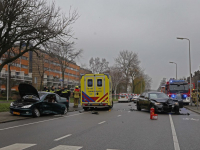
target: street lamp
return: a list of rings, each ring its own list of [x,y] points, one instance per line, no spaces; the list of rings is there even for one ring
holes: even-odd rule
[[[177,79],[177,63],[173,62],[169,62],[169,63],[173,63],[176,64],[176,81]]]
[[[192,85],[191,78],[191,62],[190,49],[190,40],[187,38],[183,38],[177,37],[177,39],[184,40],[184,39],[189,41],[189,65],[190,79],[190,102],[192,106],[192,101],[191,96],[192,88],[191,83]]]

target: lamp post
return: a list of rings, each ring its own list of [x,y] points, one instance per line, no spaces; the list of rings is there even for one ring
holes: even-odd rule
[[[192,106],[192,101],[191,96],[192,88],[191,83],[192,85],[191,78],[191,62],[190,49],[190,40],[187,38],[183,38],[177,37],[177,39],[184,40],[184,39],[189,41],[189,65],[190,79],[190,103]]]
[[[10,83],[9,78],[10,67],[10,63],[7,64],[8,68],[7,79],[7,100],[8,102],[9,92],[9,81]]]
[[[173,62],[168,62],[171,63],[176,64],[176,81],[177,79],[177,63]]]

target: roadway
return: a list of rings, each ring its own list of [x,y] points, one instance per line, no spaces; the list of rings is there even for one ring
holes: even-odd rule
[[[198,144],[200,140],[200,115],[197,114],[183,108],[181,112],[184,113],[190,112],[190,115],[158,114],[158,120],[150,120],[150,114],[146,111],[130,111],[130,108],[136,109],[134,103],[116,103],[111,111],[103,110],[98,110],[98,114],[92,114],[90,111],[86,112],[71,112],[64,116],[43,116],[39,118],[36,118],[5,123],[0,124],[0,150],[18,150],[22,149],[31,150],[102,150],[150,150],[148,149],[157,150],[200,150],[200,144]]]

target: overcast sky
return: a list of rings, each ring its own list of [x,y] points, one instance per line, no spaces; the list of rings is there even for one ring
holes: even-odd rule
[[[191,44],[192,72],[197,71],[200,65],[200,1],[194,0],[193,1],[189,0],[55,0],[56,3],[67,16],[70,7],[77,10],[80,16],[79,18],[73,26],[73,29],[75,33],[76,41],[76,49],[84,49],[83,57],[79,60],[78,64],[89,64],[89,59],[92,57],[106,58],[109,62],[110,66],[114,64],[114,60],[118,55],[120,51],[125,50],[132,51],[138,53],[142,68],[144,68],[146,73],[153,79],[152,89],[157,89],[162,78],[164,77],[168,79],[175,76],[175,64],[171,64],[168,62],[173,61],[178,64],[178,77],[185,77],[189,76],[189,45],[187,40],[177,40],[176,37],[181,37],[190,38]]]

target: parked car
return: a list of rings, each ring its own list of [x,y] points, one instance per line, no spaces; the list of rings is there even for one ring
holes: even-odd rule
[[[119,104],[121,102],[129,102],[130,98],[127,93],[120,93],[118,100]]]
[[[146,109],[150,111],[150,108],[154,106],[155,112],[172,112],[179,113],[179,104],[177,99],[172,99],[168,97],[165,93],[159,92],[144,92],[146,93],[142,93],[142,94],[139,98],[137,102],[137,110]]]
[[[46,92],[39,92],[31,85],[24,83],[20,83],[18,89],[19,89],[19,93],[21,97],[20,99],[15,101],[10,104],[10,113],[14,115],[27,115],[25,116],[31,115],[35,117],[39,117],[43,114],[65,114],[68,112],[69,104],[68,100],[65,98],[61,97],[58,95],[54,93]]]

